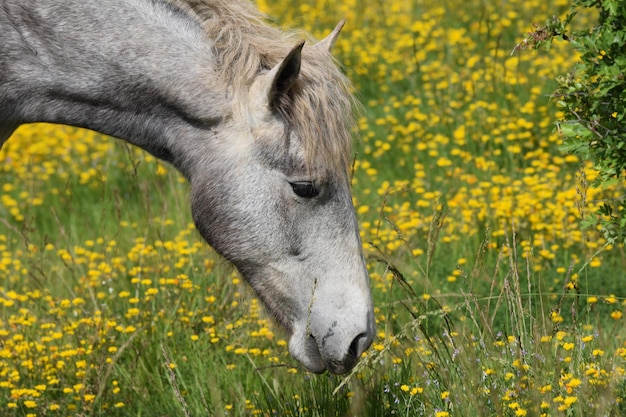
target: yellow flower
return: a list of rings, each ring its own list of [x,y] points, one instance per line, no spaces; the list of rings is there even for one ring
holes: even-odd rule
[[[575,396],[568,396],[566,397],[565,397],[563,402],[565,406],[569,407],[573,404],[577,402],[577,397]]]
[[[552,386],[549,384],[547,385],[545,385],[540,388],[539,387],[539,391],[543,394],[547,393],[545,392],[550,392],[552,390]]]
[[[37,406],[36,402],[32,400],[27,400],[23,403],[26,408],[36,408]]]
[[[572,378],[567,384],[568,387],[574,388],[578,387],[581,383],[581,380],[577,378]]]
[[[452,161],[444,157],[440,157],[437,161],[437,166],[442,167],[448,167],[453,165]]]
[[[604,350],[600,349],[595,349],[592,351],[592,355],[595,356],[603,356],[604,354]]]
[[[600,267],[602,263],[600,259],[598,258],[594,258],[589,262],[589,266],[595,268]]]
[[[159,290],[156,288],[149,288],[145,291],[145,295],[148,296],[152,296],[158,294]]]
[[[551,321],[554,323],[558,323],[563,322],[564,319],[563,318],[558,312],[554,311],[553,310],[550,314]]]

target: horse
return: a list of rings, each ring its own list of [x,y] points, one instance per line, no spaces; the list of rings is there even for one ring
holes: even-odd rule
[[[82,127],[124,140],[173,165],[190,183],[190,204],[195,226],[206,242],[239,270],[274,319],[289,334],[289,353],[310,372],[343,374],[352,370],[362,353],[371,345],[375,332],[372,296],[350,189],[350,164],[356,103],[349,82],[330,53],[344,22],[318,43],[306,34],[279,30],[248,0],[0,0],[0,147],[21,123],[46,122]]]

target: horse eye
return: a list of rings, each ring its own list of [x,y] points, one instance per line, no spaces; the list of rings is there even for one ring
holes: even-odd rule
[[[305,181],[300,182],[296,182],[290,183],[295,194],[300,197],[309,199],[318,196],[320,192],[316,188],[313,182]]]

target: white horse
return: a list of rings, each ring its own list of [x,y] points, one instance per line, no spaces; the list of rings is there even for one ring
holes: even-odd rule
[[[292,355],[312,372],[348,373],[371,343],[375,332],[371,293],[349,187],[349,167],[353,104],[348,81],[337,68],[329,52],[342,24],[324,40],[311,46],[266,24],[262,15],[246,0],[0,0],[0,147],[20,123],[49,122],[89,128],[127,141],[174,165],[191,183],[191,207],[196,227],[209,244],[237,267],[277,321],[290,333],[289,349]]]

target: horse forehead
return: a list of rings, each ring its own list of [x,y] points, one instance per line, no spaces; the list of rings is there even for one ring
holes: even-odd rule
[[[251,134],[254,142],[260,142],[263,148],[271,151],[265,158],[276,162],[280,161],[285,167],[306,169],[311,172],[324,171],[337,171],[347,169],[351,143],[351,134],[349,130],[351,116],[349,99],[337,98],[328,93],[327,88],[320,87],[320,82],[324,85],[331,84],[329,80],[311,80],[311,74],[306,74],[297,81],[291,91],[283,97],[275,108],[269,109],[258,86],[261,78],[257,79],[243,95],[234,95],[235,123]]]
[[[331,144],[329,138],[322,137],[330,133],[321,128],[305,129],[310,126],[300,123],[291,123],[285,118],[277,116],[272,120],[256,121],[249,127],[253,146],[255,150],[255,154],[259,156],[265,164],[280,170],[289,175],[301,175],[319,178],[330,177],[342,174],[345,169],[344,164],[337,163],[345,152],[349,152],[349,143],[345,144],[339,141]],[[342,145],[348,146],[347,151]],[[321,123],[316,120],[311,123]]]
[[[257,124],[251,131],[252,150],[251,155],[253,160],[268,168],[277,170],[289,177],[313,178],[321,182],[326,182],[341,173],[335,172],[334,166],[324,154],[311,153],[309,138],[303,137],[302,133],[297,130],[286,121],[279,117],[272,122]]]
[[[262,134],[256,135],[253,134],[253,157],[260,163],[272,169],[277,169],[289,176],[294,175],[313,174],[314,168],[306,158],[305,148],[299,136],[296,132],[290,131],[287,126],[283,125],[277,128],[267,129],[262,129]]]

